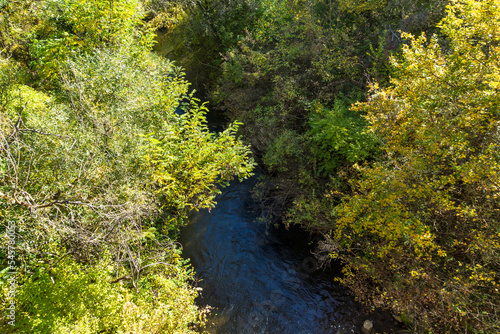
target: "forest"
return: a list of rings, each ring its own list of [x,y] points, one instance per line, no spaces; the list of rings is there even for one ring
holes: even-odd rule
[[[194,302],[201,290],[194,285],[194,269],[183,257],[178,235],[190,212],[215,208],[218,194],[231,182],[251,177],[257,165],[263,170],[251,194],[268,224],[299,228],[316,237],[312,251],[321,268],[340,265],[343,273],[329,278],[347,287],[365,305],[386,310],[399,318],[410,333],[499,333],[500,325],[500,0],[0,0],[0,331],[4,333],[202,333],[209,310]],[[212,112],[224,116],[224,131],[210,131],[206,116]],[[169,41],[163,54],[154,48],[160,37]]]

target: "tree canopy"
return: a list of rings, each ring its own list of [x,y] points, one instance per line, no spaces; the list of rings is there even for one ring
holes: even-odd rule
[[[455,1],[447,10],[447,16],[438,24],[445,38],[405,35],[409,43],[404,45],[401,59],[392,61],[395,71],[389,87],[383,89],[374,84],[369,101],[356,104],[353,109],[365,112],[371,129],[383,142],[384,160],[360,169],[362,175],[356,186],[358,193],[340,205],[334,235],[343,249],[349,250],[360,244],[364,255],[357,257],[345,254],[351,264],[346,269],[360,272],[385,286],[382,296],[390,299],[411,312],[423,312],[422,321],[431,321],[457,331],[463,326],[486,333],[497,328],[498,297],[497,276],[500,269],[498,259],[500,248],[498,192],[499,158],[498,125],[500,121],[498,81],[500,73],[498,53],[499,29],[498,1]]]
[[[215,205],[215,196],[231,179],[248,177],[253,167],[248,148],[235,136],[238,124],[234,123],[224,132],[217,134],[209,132],[205,118],[206,108],[195,99],[181,69],[150,51],[155,32],[141,20],[144,14],[140,1],[27,0],[3,4],[0,21],[8,28],[1,37],[2,51],[0,61],[0,212],[2,240],[0,290],[2,300],[9,300],[8,272],[15,272],[17,281],[15,326],[10,326],[6,310],[8,303],[2,303],[1,332],[46,333],[91,333],[104,332],[149,333],[161,331],[171,333],[189,333],[203,321],[203,310],[193,304],[198,292],[190,285],[193,276],[174,237],[190,209],[210,208]],[[14,251],[7,252],[11,225],[16,227]]]

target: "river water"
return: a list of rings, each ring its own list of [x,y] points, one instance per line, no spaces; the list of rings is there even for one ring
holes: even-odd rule
[[[314,271],[313,261],[307,251],[307,235],[294,233],[289,234],[273,226],[261,222],[251,209],[252,205],[250,191],[258,176],[254,177],[241,183],[233,182],[217,199],[218,205],[209,212],[205,210],[191,215],[189,223],[181,230],[181,242],[184,248],[184,257],[189,258],[200,280],[198,285],[204,289],[197,301],[200,306],[210,305],[214,308],[209,319],[209,332],[214,333],[241,334],[252,333],[289,334],[314,333],[361,333],[360,329],[367,318],[373,321],[375,329],[382,329],[388,333],[395,332],[390,315],[368,314],[361,305],[356,302],[347,289],[334,283],[330,272]]]

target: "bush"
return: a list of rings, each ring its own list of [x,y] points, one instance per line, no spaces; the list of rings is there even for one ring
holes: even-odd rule
[[[313,147],[312,152],[319,161],[318,165],[320,173],[324,175],[330,175],[338,171],[340,167],[362,162],[375,156],[378,151],[379,142],[373,133],[368,132],[366,128],[366,123],[362,117],[358,114],[349,110],[346,102],[340,98],[336,100],[332,109],[328,109],[318,104],[314,107],[315,111],[311,113],[309,123],[311,128],[306,134],[312,143]]]

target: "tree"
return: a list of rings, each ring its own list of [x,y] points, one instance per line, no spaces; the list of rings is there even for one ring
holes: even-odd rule
[[[118,331],[148,333],[164,330],[187,334],[194,323],[202,321],[203,313],[193,303],[198,292],[188,283],[192,277],[175,240],[176,232],[190,208],[212,208],[215,203],[215,195],[231,178],[244,178],[250,175],[253,165],[246,146],[236,137],[236,123],[219,135],[211,134],[206,127],[205,109],[193,98],[183,72],[171,62],[150,53],[149,38],[136,24],[140,13],[136,1],[122,1],[110,7],[113,1],[95,1],[93,9],[77,0],[53,1],[41,3],[55,11],[42,26],[48,30],[29,45],[34,52],[33,69],[42,71],[40,88],[34,88],[33,82],[18,74],[23,65],[10,57],[0,59],[0,227],[2,247],[8,244],[8,223],[16,226],[15,258],[19,293],[18,304],[18,322],[23,332],[75,332]],[[7,274],[10,255],[0,247],[0,294],[2,301],[8,298]],[[2,303],[2,331],[15,330],[4,322],[6,303]],[[175,113],[183,100],[189,100],[183,116]],[[111,297],[103,302],[102,295],[108,293]],[[100,37],[99,29],[107,33]]]
[[[451,2],[446,17],[439,26],[446,39],[441,41],[435,36],[430,39],[405,35],[409,42],[403,49],[402,60],[392,59],[396,71],[390,87],[383,89],[374,84],[369,102],[355,104],[354,109],[366,113],[372,130],[382,140],[386,159],[371,166],[359,167],[363,178],[356,184],[358,193],[337,208],[338,218],[334,232],[335,243],[344,253],[334,254],[347,262],[345,282],[366,295],[371,295],[373,301],[387,304],[412,316],[417,330],[432,327],[460,332],[467,328],[479,332],[490,332],[499,326],[498,311],[499,300],[498,285],[500,241],[499,190],[499,83],[500,73],[499,44],[500,4],[497,0],[487,1],[464,0]],[[367,282],[374,282],[378,288],[369,292]]]

